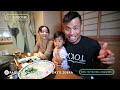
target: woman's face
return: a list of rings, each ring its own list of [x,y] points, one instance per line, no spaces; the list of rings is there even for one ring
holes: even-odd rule
[[[45,27],[43,27],[41,33],[39,30],[39,34],[42,39],[48,39],[49,37],[48,29]]]
[[[75,18],[69,22],[64,24],[64,32],[66,36],[66,37],[71,43],[75,44],[79,42],[80,41],[81,27],[81,23],[79,19],[80,18]]]

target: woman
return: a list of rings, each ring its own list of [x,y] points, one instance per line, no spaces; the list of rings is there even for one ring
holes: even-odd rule
[[[45,59],[48,60],[51,58],[49,57],[53,55],[51,55],[53,48],[53,41],[49,39],[50,30],[49,29],[47,26],[40,26],[38,30],[39,35],[40,37],[36,44],[36,45],[34,49],[34,51],[33,51],[35,56],[39,56],[41,60],[42,59],[45,60]]]

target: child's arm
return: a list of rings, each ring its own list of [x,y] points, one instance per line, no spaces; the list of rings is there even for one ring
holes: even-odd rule
[[[56,46],[54,49],[55,61],[59,64],[61,64],[63,60],[58,53],[59,52],[59,48],[58,50]]]
[[[58,65],[58,62],[57,62],[55,57],[53,57],[52,60],[53,63],[57,65]]]

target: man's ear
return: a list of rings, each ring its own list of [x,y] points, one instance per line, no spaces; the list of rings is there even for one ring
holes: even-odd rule
[[[83,23],[81,23],[81,31],[85,30],[84,29]]]

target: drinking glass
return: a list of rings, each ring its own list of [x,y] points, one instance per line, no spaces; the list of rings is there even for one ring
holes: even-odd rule
[[[21,57],[21,53],[22,52],[18,51],[14,53],[16,58],[19,59],[20,55]]]

